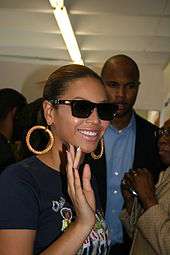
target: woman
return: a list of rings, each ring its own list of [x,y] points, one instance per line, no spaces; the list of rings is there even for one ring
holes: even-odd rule
[[[161,158],[163,162],[167,167],[166,171],[161,172],[158,183],[154,187],[153,181],[151,175],[147,169],[138,169],[129,173],[125,174],[124,180],[123,191],[124,196],[126,204],[126,210],[122,212],[121,218],[130,234],[132,234],[133,238],[133,242],[130,254],[133,255],[158,255],[156,254],[165,255],[170,255],[170,118],[159,131],[158,134],[158,143],[159,153]],[[128,191],[129,189],[134,190],[137,196],[134,200],[133,195]]]
[[[50,136],[50,147],[37,155],[22,161],[6,169],[0,179],[0,205],[4,204],[0,208],[0,255],[26,255],[39,254],[43,255],[98,254],[107,254],[108,248],[108,239],[97,196],[93,177],[90,183],[91,176],[89,166],[85,165],[82,176],[82,186],[79,176],[78,169],[82,159],[82,154],[93,152],[92,156],[101,156],[94,153],[95,149],[114,114],[115,106],[107,101],[107,97],[103,83],[99,76],[89,68],[79,65],[67,65],[56,70],[48,79],[43,92],[43,109],[46,122],[52,133],[46,129],[45,130]],[[33,149],[29,141],[32,133],[28,133],[27,140],[29,147]],[[75,153],[74,148],[78,148]]]

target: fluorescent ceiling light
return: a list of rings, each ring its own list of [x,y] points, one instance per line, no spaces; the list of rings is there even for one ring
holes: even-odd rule
[[[58,4],[61,8],[62,7],[64,6],[64,0],[49,0],[50,3],[53,8],[57,8]]]
[[[53,12],[59,27],[61,32],[67,48],[71,58],[74,63],[80,64],[84,65],[78,45],[77,41],[75,37],[70,21],[66,8],[64,5],[64,1],[62,0],[49,0],[49,1],[51,5],[54,9]]]

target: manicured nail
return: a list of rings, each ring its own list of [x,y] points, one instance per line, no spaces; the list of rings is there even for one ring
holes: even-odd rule
[[[77,152],[80,150],[80,146],[77,147]]]

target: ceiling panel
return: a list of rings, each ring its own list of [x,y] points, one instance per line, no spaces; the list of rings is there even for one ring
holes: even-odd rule
[[[134,57],[143,64],[151,63],[165,67],[170,56],[170,0],[118,0],[107,0],[103,1],[99,0],[65,0],[65,4],[69,13],[71,22],[77,38],[85,63],[92,63],[97,66],[101,66],[106,58],[118,53],[125,53]],[[46,61],[50,63],[55,63],[63,61],[71,62],[64,42],[54,17],[48,0],[12,0],[0,0],[0,58],[19,58],[25,60],[31,61],[30,59],[41,61]]]
[[[32,11],[30,12],[24,11],[17,9],[18,10],[10,9],[0,9],[0,28],[2,29],[6,29],[8,28],[16,30],[21,30],[21,34],[23,30],[30,31],[42,32],[45,31],[49,32],[49,33],[57,30],[59,33],[59,30],[53,14],[52,12],[48,13],[36,12]]]
[[[65,0],[65,3],[68,7],[71,13],[73,12],[76,13],[94,13],[92,12],[106,13],[104,12],[111,13],[117,15],[136,15],[134,16],[143,15],[161,15],[163,12],[167,2],[166,0],[136,0],[104,0],[106,1],[98,0],[75,0],[69,1],[71,0]]]
[[[94,34],[113,35],[117,36],[122,35],[126,35],[130,36],[137,35],[143,35],[150,36],[154,35],[156,29],[159,21],[158,17],[154,17],[134,16],[116,16],[112,14],[104,14],[100,15],[98,14],[94,14],[92,15],[71,15],[71,21],[75,30],[76,33]]]
[[[170,0],[167,0],[166,3],[164,11],[164,15],[170,15]]]
[[[37,10],[50,9],[50,5],[48,0],[28,0],[30,1],[22,0],[1,0],[0,3],[0,8],[15,9],[32,9]]]

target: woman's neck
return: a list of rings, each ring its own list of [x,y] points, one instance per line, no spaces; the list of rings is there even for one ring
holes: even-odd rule
[[[64,168],[65,170],[66,162],[66,152],[62,150],[57,150],[59,149],[52,148],[50,151],[44,154],[40,155],[37,156],[38,159],[51,168],[55,170],[60,172],[61,170],[62,172]]]

